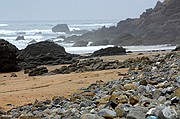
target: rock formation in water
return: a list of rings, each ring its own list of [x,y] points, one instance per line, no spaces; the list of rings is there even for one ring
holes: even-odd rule
[[[17,41],[20,40],[25,40],[24,36],[18,36],[16,39]]]
[[[69,33],[70,32],[69,28],[67,24],[59,24],[54,27],[52,29],[53,32],[62,32]]]

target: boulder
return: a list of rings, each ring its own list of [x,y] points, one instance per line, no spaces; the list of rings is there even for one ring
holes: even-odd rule
[[[87,41],[79,41],[75,42],[76,43],[72,46],[75,47],[85,47],[89,44],[88,43]]]
[[[53,33],[54,32],[61,32],[70,33],[70,32],[69,28],[67,24],[59,24],[55,26],[52,28]]]
[[[16,39],[17,41],[20,40],[25,40],[24,36],[18,36]]]
[[[122,47],[107,47],[109,48],[101,49],[99,50],[94,52],[92,55],[93,57],[96,56],[106,56],[119,55],[126,55],[126,49],[125,49]]]
[[[109,45],[109,41],[106,39],[104,40],[96,41],[90,44],[90,46],[102,46]]]
[[[2,39],[0,39],[0,55],[1,53],[0,58],[0,72],[9,72],[18,71],[20,70],[20,66],[19,68],[17,60],[16,58],[18,50],[15,46],[8,42]]]
[[[53,42],[47,41],[44,41],[40,42],[28,45],[25,49],[19,52],[18,58],[22,63],[23,67],[28,67],[30,65],[36,65],[36,66],[40,65],[44,65],[51,64],[51,65],[58,64],[63,64],[72,63],[72,60],[74,56],[76,56],[77,55],[72,55],[66,52],[64,48],[64,47],[58,45]]]

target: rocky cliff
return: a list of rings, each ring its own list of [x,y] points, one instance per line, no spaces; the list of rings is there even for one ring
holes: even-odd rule
[[[70,37],[66,39],[67,41],[71,40],[75,41],[79,40],[90,41],[95,41],[102,40],[106,39],[110,41],[111,44],[116,45],[145,45],[166,44],[180,44],[180,0],[166,0],[163,2],[158,1],[155,7],[150,9],[147,9],[145,12],[141,14],[139,18],[133,19],[129,18],[123,21],[121,21],[115,26],[108,28],[104,27],[98,30],[86,33],[81,36],[76,36]]]

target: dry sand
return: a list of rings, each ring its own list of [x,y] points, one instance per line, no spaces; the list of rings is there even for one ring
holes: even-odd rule
[[[17,72],[16,71],[17,77],[10,77],[11,73],[0,73],[0,108],[7,110],[12,108],[18,106],[30,103],[33,103],[36,99],[40,100],[51,99],[55,96],[62,96],[67,97],[73,93],[79,91],[77,90],[83,87],[87,87],[89,84],[94,83],[98,80],[102,80],[105,82],[111,80],[119,79],[118,73],[121,72],[122,74],[126,74],[128,69],[124,68],[126,69],[118,69],[99,71],[81,73],[61,74],[56,75],[42,76],[30,77],[23,73],[23,71]],[[142,53],[145,55],[138,55],[138,53],[134,53],[123,56],[117,56],[99,57],[107,61],[108,60],[117,60],[122,61],[129,58],[133,58],[152,55],[157,54],[157,52],[152,52],[154,53],[147,52],[149,53]],[[58,65],[56,66],[47,66],[49,70],[53,70],[53,69],[61,67],[62,66]],[[159,52],[162,53],[164,52]]]

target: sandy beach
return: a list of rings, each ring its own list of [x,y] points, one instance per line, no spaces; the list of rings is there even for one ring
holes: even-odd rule
[[[26,75],[28,74],[24,74],[24,71],[16,72],[17,77],[10,77],[12,73],[1,73],[0,76],[0,81],[1,79],[0,86],[0,108],[7,110],[17,106],[20,106],[25,104],[32,103],[37,99],[38,100],[42,100],[51,99],[55,96],[62,96],[67,97],[74,93],[78,91],[82,91],[80,89],[98,81],[101,80],[105,82],[111,80],[115,80],[120,78],[122,76],[118,76],[119,73],[124,74],[126,74],[128,69],[124,68],[122,69],[117,69],[109,70],[97,71],[81,73],[61,74],[51,75],[42,76],[30,77]],[[115,60],[124,61],[125,59],[145,56],[149,56],[154,55],[160,53],[166,53],[164,52],[143,52],[143,55],[137,55],[139,54],[137,51],[136,53],[132,53],[127,55],[116,56],[112,56],[100,57],[106,61]],[[62,65],[58,65],[54,66],[47,66],[49,70],[50,71],[54,69],[62,67],[60,66]]]

